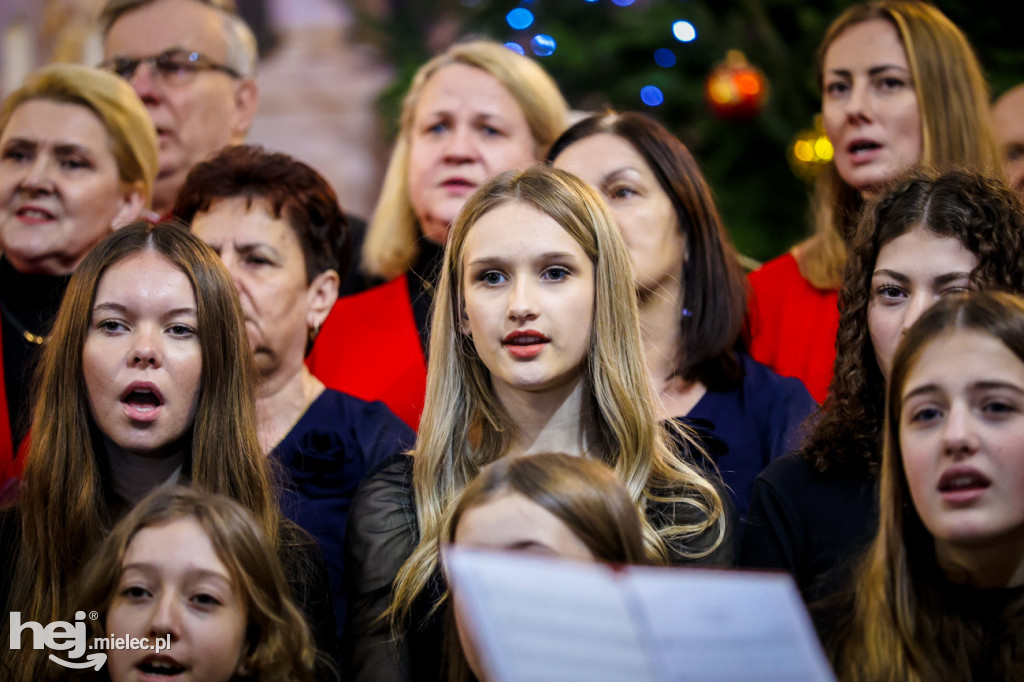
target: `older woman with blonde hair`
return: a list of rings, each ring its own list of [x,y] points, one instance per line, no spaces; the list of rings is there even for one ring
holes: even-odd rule
[[[990,173],[999,173],[999,154],[990,125],[988,87],[981,67],[965,35],[938,8],[921,0],[875,0],[849,7],[829,26],[818,52],[818,81],[821,88],[824,125],[836,154],[818,177],[813,204],[814,235],[750,275],[751,356],[783,375],[801,378],[817,402],[824,402],[831,379],[839,317],[837,295],[855,220],[864,200],[919,166],[941,171],[958,166]]]
[[[456,44],[420,67],[404,100],[399,131],[375,213],[361,248],[361,261],[353,270],[363,283],[345,285],[344,292],[361,292],[341,299],[325,323],[308,362],[313,372],[329,386],[364,399],[381,399],[411,426],[416,427],[423,404],[428,317],[438,267],[451,222],[472,192],[499,172],[527,167],[540,160],[567,123],[568,108],[555,83],[536,62],[494,42],[478,41]]]
[[[555,451],[602,461],[614,471],[643,517],[641,531],[646,558],[655,563],[729,563],[733,557],[727,513],[733,511],[724,492],[700,472],[695,461],[704,454],[688,432],[679,431],[676,446],[661,425],[643,357],[630,259],[614,221],[597,192],[566,171],[540,166],[501,174],[475,193],[455,221],[445,252],[432,319],[427,401],[414,454],[394,456],[366,480],[353,502],[346,548],[350,579],[349,641],[345,644],[346,679],[435,679],[441,669],[441,620],[446,589],[437,564],[445,516],[458,495],[486,465],[499,459]]]
[[[54,318],[71,272],[97,242],[117,227],[137,217],[148,205],[157,172],[157,137],[147,110],[128,84],[117,77],[89,67],[61,63],[36,71],[0,105],[0,301],[0,333],[3,359],[0,365],[0,499],[4,484],[22,468],[14,456],[28,428],[27,392],[29,370]]]

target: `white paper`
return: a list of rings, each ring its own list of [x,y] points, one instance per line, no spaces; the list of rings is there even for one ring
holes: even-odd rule
[[[492,682],[539,682],[577,680],[601,682],[672,682],[688,680],[707,682],[773,681],[834,681],[798,593],[789,576],[728,571],[635,567],[619,570],[604,565],[452,547],[446,554],[453,587],[459,594],[460,614],[474,631],[480,660]]]
[[[790,682],[834,680],[799,594],[789,575],[701,569],[660,569],[639,567],[630,570],[620,583],[637,602],[643,617],[637,624],[647,630],[641,638],[651,644],[651,654],[658,662],[661,679],[674,681],[737,682],[748,680]]]
[[[609,588],[610,570],[597,564],[556,561],[518,554],[482,552],[453,547],[447,557],[453,588],[458,591],[463,616],[475,631],[481,660],[492,682],[584,680],[598,682],[656,682],[645,645],[641,643],[623,592]]]

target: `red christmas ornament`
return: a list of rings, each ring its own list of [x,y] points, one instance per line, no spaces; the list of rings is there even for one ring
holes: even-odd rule
[[[705,82],[704,93],[709,107],[716,117],[727,120],[740,120],[752,118],[760,112],[768,98],[769,88],[765,75],[760,69],[748,63],[743,53],[737,50],[730,50],[727,54],[725,60],[715,65]]]

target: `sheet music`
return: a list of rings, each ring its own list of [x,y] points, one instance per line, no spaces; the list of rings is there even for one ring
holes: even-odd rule
[[[685,568],[670,570],[638,567],[631,569],[619,582],[623,589],[629,591],[644,615],[637,625],[647,630],[640,638],[648,643],[665,681],[738,682],[748,680],[790,682],[835,680],[798,592],[789,575]]]
[[[465,618],[478,634],[479,655],[490,679],[496,682],[540,682],[574,680],[601,682],[656,682],[645,646],[638,639],[638,633],[622,591],[609,587],[616,582],[609,568],[596,564],[540,559],[531,556],[474,551],[453,547],[447,559]]]
[[[834,680],[795,586],[787,575],[725,571],[631,567],[617,571],[608,566],[511,553],[497,553],[453,547],[446,554],[461,612],[476,634],[480,658],[492,682],[545,682],[584,680],[602,682],[680,681],[725,682],[785,680],[814,682]]]

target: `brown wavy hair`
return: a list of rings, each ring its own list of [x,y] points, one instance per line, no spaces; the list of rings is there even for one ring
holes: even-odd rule
[[[633,112],[609,112],[588,117],[572,126],[555,141],[547,157],[547,163],[553,163],[563,151],[577,141],[599,134],[611,134],[625,139],[646,162],[673,206],[679,229],[685,236],[686,249],[678,270],[683,292],[683,308],[690,314],[684,317],[680,310],[681,344],[678,350],[674,375],[689,381],[699,381],[712,390],[723,391],[735,388],[744,376],[736,353],[746,348],[742,333],[746,310],[746,279],[737,254],[718,212],[711,190],[690,151],[663,126],[644,114]]]
[[[207,535],[218,557],[226,567],[246,612],[246,639],[244,655],[240,661],[242,673],[231,679],[277,680],[284,682],[312,682],[316,649],[307,623],[292,598],[289,586],[275,549],[250,513],[229,498],[179,486],[162,486],[140,501],[132,511],[120,521],[99,547],[83,570],[70,613],[98,611],[101,619],[89,622],[92,637],[106,637],[105,621],[118,587],[126,554],[133,539],[141,530],[184,518],[194,519]]]
[[[202,362],[195,421],[189,436],[191,457],[187,466],[194,486],[232,498],[252,513],[269,539],[277,546],[281,519],[272,469],[258,442],[254,395],[255,377],[240,303],[233,282],[215,252],[180,224],[137,221],[117,231],[99,243],[80,264],[71,279],[36,372],[29,447],[17,506],[22,534],[8,607],[37,622],[51,622],[63,616],[70,587],[89,553],[111,529],[123,510],[110,490],[103,454],[103,437],[91,416],[82,365],[83,350],[90,325],[95,294],[105,270],[131,255],[148,250],[161,254],[187,275],[196,298],[198,335]],[[34,649],[13,654],[5,650],[1,662],[10,666],[12,680],[35,680],[43,657]]]
[[[335,270],[343,281],[351,257],[347,222],[334,191],[326,180],[310,166],[284,153],[274,153],[254,145],[229,146],[212,158],[193,167],[178,195],[173,214],[189,225],[197,214],[208,211],[217,200],[239,197],[246,197],[248,207],[261,198],[268,203],[275,220],[283,217],[296,236],[304,258],[307,286],[321,273],[330,270]]]
[[[1001,159],[991,126],[989,111],[989,88],[979,61],[964,33],[932,4],[918,0],[873,0],[852,6],[837,17],[828,28],[818,51],[817,76],[819,87],[823,84],[824,58],[831,44],[849,27],[872,20],[885,20],[894,26],[906,54],[920,114],[922,143],[920,167],[947,170],[958,165],[989,174],[1002,175]],[[833,162],[828,164],[818,176],[812,205],[815,234],[797,248],[796,254],[801,274],[816,287],[829,290],[838,287],[856,219],[863,202],[859,193],[841,179]]]
[[[837,466],[872,475],[877,474],[880,459],[885,383],[876,360],[867,325],[872,276],[880,249],[896,238],[921,225],[936,236],[956,238],[979,259],[979,264],[970,274],[974,287],[1024,293],[1024,209],[1015,194],[1002,180],[962,170],[939,174],[919,172],[864,208],[852,245],[839,296],[840,317],[836,346],[836,359],[828,396],[819,413],[815,427],[801,451],[820,472]]]
[[[895,355],[885,417],[885,443],[881,474],[879,531],[857,575],[852,618],[832,643],[834,664],[841,680],[855,682],[923,682],[979,679],[1024,680],[1024,592],[1009,598],[994,623],[995,632],[984,633],[982,624],[965,620],[951,603],[972,598],[955,588],[937,564],[934,541],[914,507],[903,467],[899,433],[905,383],[925,348],[938,337],[959,330],[973,330],[996,337],[1024,363],[1024,299],[997,291],[952,297],[934,304],[909,330]]]

